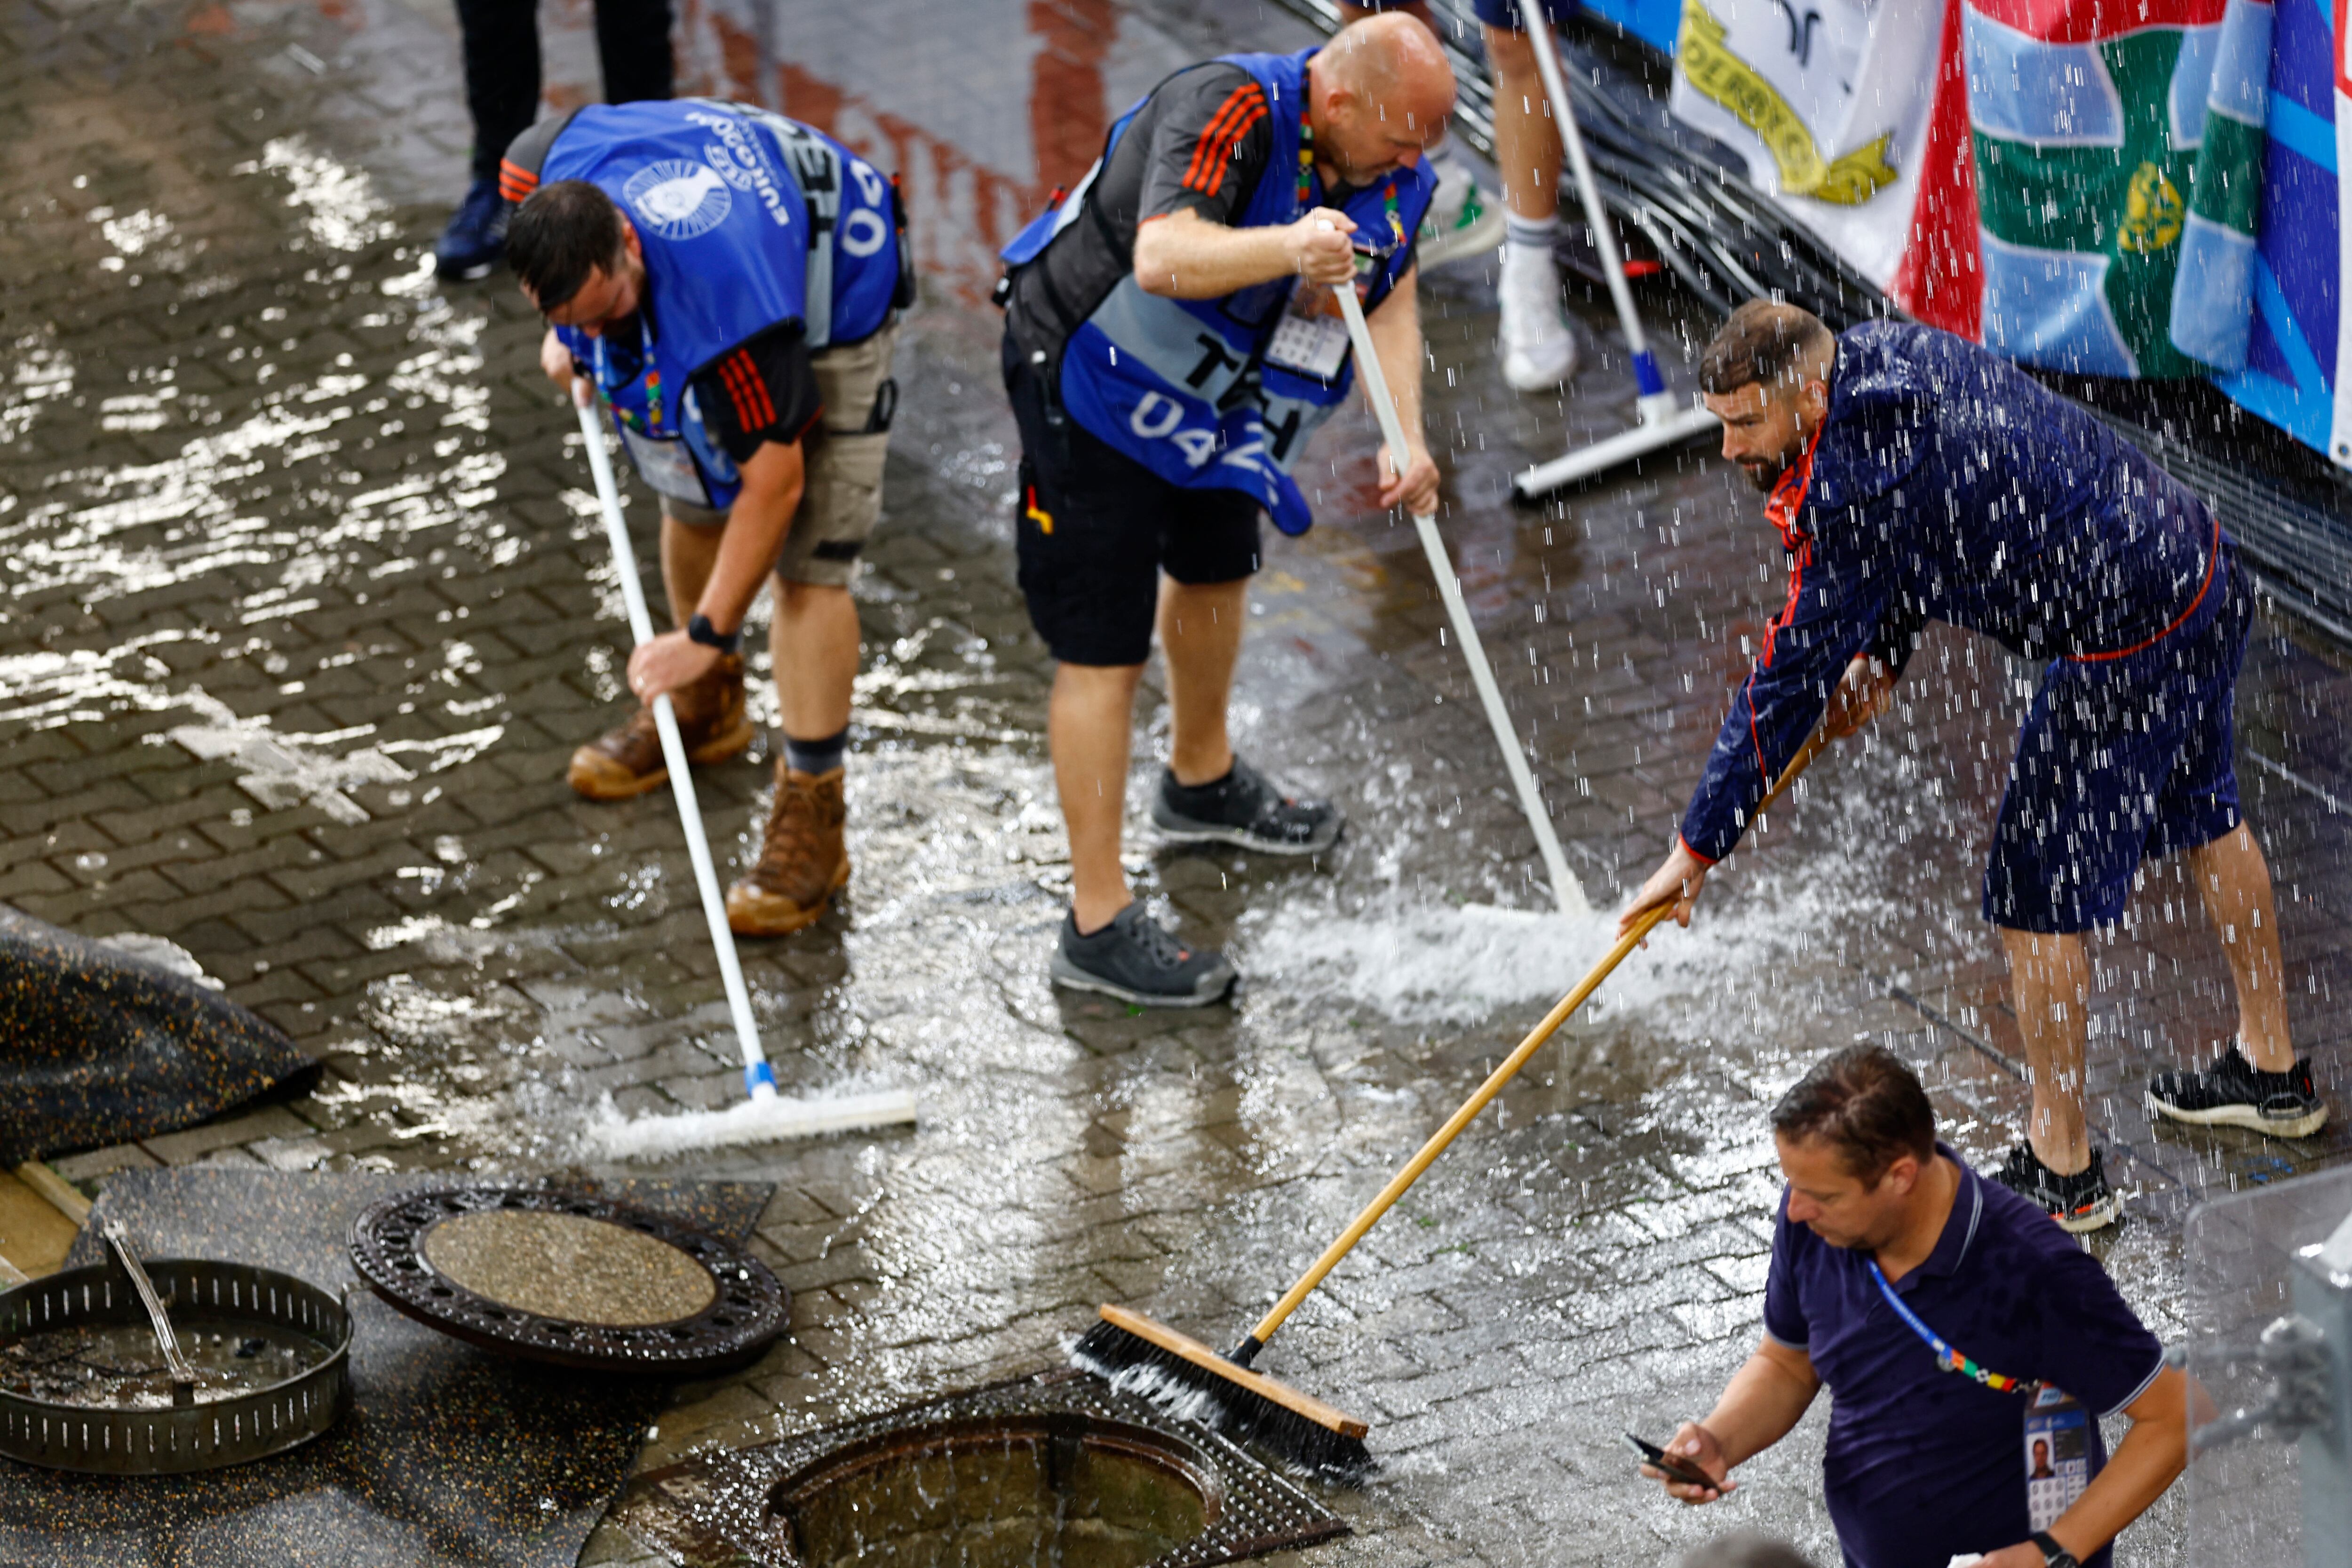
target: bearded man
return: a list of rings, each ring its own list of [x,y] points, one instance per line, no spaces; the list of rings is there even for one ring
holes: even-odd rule
[[[2250,632],[2252,596],[2231,540],[2200,498],[2090,415],[1977,346],[1925,326],[1874,321],[1836,336],[1802,309],[1758,300],[1738,309],[1705,351],[1702,388],[1724,426],[1724,451],[1769,498],[1765,509],[1789,555],[1788,595],[1731,706],[1671,852],[1633,900],[1623,924],[1663,904],[1685,926],[1709,868],[1731,850],[1776,778],[1819,724],[1839,738],[1882,711],[1923,629],[1937,619],[1984,634],[2042,668],[2002,799],[1983,884],[1982,913],[2000,932],[2032,1085],[2030,1125],[1997,1176],[2077,1233],[2112,1224],[2119,1210],[2086,1129],[2083,1101],[2090,972],[2082,934],[2120,919],[2143,859],[2184,854],[2230,964],[2239,1026],[2210,1070],[2160,1073],[2147,1090],[2150,1111],[2184,1123],[2243,1125],[2278,1136],[2308,1137],[2326,1121],[2308,1066],[2290,1046],[2273,888],[2263,853],[2242,818],[2233,768],[2232,694]]]

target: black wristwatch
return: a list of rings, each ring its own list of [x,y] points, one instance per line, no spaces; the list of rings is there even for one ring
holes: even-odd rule
[[[724,654],[731,655],[739,651],[742,641],[742,633],[740,627],[734,632],[723,635],[718,632],[706,616],[698,613],[691,616],[686,632],[692,642],[716,649]]]
[[[2028,1538],[2044,1555],[2045,1568],[2080,1568],[2077,1558],[2046,1531],[2036,1531]]]

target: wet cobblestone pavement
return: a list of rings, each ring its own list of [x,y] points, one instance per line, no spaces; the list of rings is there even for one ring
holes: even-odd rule
[[[326,1064],[314,1093],[212,1125],[57,1161],[77,1181],[161,1163],[539,1171],[576,1162],[588,1110],[719,1106],[740,1091],[719,983],[667,797],[591,806],[562,777],[569,751],[617,715],[624,627],[572,426],[532,367],[536,320],[508,287],[436,285],[427,253],[463,174],[454,25],[435,3],[0,4],[0,331],[12,351],[0,384],[0,901],[84,933],[167,937]],[[1415,966],[1412,941],[1465,901],[1537,907],[1532,839],[1515,811],[1409,527],[1370,511],[1370,422],[1338,419],[1307,461],[1327,465],[1317,531],[1275,549],[1255,591],[1236,717],[1240,746],[1276,776],[1348,805],[1348,837],[1318,866],[1130,845],[1142,888],[1250,976],[1234,1006],[1170,1019],[1048,991],[1044,966],[1068,880],[1042,742],[1048,668],[1011,583],[1011,423],[995,385],[991,251],[1097,143],[1106,114],[1189,58],[1306,39],[1296,21],[1244,2],[880,0],[859,7],[688,5],[680,87],[761,99],[830,128],[907,175],[927,287],[900,348],[905,401],[860,607],[866,639],[850,768],[851,890],[814,931],[743,954],[787,1091],[902,1084],[922,1096],[919,1131],[679,1162],[675,1174],[778,1181],[759,1244],[795,1298],[793,1340],[746,1375],[686,1391],[644,1461],[774,1436],[1046,1364],[1108,1298],[1217,1339],[1265,1303],[1605,943],[1599,926],[1563,926],[1538,965]],[[1978,874],[2026,676],[1988,644],[1940,632],[1874,735],[1817,766],[1792,812],[1718,878],[1695,932],[1659,938],[1301,1311],[1265,1366],[1372,1421],[1383,1477],[1338,1501],[1360,1533],[1314,1553],[1328,1563],[1660,1562],[1680,1544],[1745,1521],[1830,1549],[1817,1489],[1822,1406],[1726,1506],[1685,1513],[1635,1480],[1616,1436],[1700,1413],[1754,1339],[1776,1182],[1762,1110],[1803,1061],[1867,1035],[1922,1063],[1956,1144],[1989,1163],[2024,1105],[1997,948],[1976,915]],[[1475,262],[1426,279],[1433,429],[1451,444],[1448,537],[1586,890],[1603,906],[1654,862],[1780,584],[1778,552],[1737,472],[1701,454],[1532,513],[1504,501],[1513,468],[1631,419],[1632,393],[1600,308],[1583,311],[1595,350],[1567,403],[1507,394],[1492,362],[1493,291]],[[2347,658],[2283,620],[2262,621],[2241,690],[2241,779],[2279,879],[2295,1027],[2340,1120],[2306,1146],[2149,1131],[2137,1103],[2148,1070],[2209,1057],[2228,1016],[2220,953],[2173,870],[2153,871],[2100,962],[2092,1100],[2131,1218],[2094,1244],[2158,1333],[2178,1331],[2180,1220],[2201,1196],[2342,1158],[2352,1063]],[[747,860],[763,804],[765,747],[698,780],[719,859]],[[592,90],[584,5],[550,12],[551,98]],[[2180,1562],[2176,1501],[2125,1537],[2120,1563]],[[642,1555],[608,1527],[588,1561]],[[1403,939],[1402,963],[1349,962]]]

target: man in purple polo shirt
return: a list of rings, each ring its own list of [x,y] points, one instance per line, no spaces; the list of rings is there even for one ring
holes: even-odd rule
[[[2113,1538],[2153,1503],[2185,1467],[2186,1384],[2098,1265],[2032,1203],[1973,1172],[1935,1137],[1933,1112],[1916,1076],[1884,1047],[1857,1046],[1828,1056],[1781,1098],[1771,1116],[1785,1185],[1766,1287],[1763,1340],[1702,1422],[1684,1424],[1667,1448],[1717,1479],[1712,1488],[1679,1483],[1645,1466],[1681,1501],[1705,1504],[1736,1489],[1727,1472],[1790,1432],[1825,1384],[1833,1398],[1824,1463],[1826,1499],[1848,1568],[1945,1568],[1955,1554],[1983,1553],[1985,1568],[2105,1568]],[[2088,1482],[2077,1490],[2032,1479],[2032,1444],[2039,1437]],[[2096,1421],[2121,1412],[2134,1424],[2111,1458],[2105,1454]]]

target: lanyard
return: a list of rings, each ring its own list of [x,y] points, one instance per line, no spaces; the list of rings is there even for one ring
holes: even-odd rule
[[[1297,204],[1300,214],[1311,210],[1314,205],[1314,135],[1312,127],[1302,115],[1297,183]],[[1368,263],[1377,261],[1404,244],[1405,237],[1400,216],[1400,202],[1393,175],[1385,182],[1382,197],[1383,212],[1390,233],[1390,245],[1368,257],[1360,253],[1357,268],[1360,273],[1367,269]]]
[[[2033,1386],[2015,1378],[1991,1372],[1953,1349],[1923,1322],[1895,1293],[1874,1258],[1866,1261],[1866,1266],[1878,1289],[1894,1311],[1935,1352],[1939,1367],[1969,1377],[1979,1384],[1999,1392],[2017,1392]]]
[[[648,413],[642,422],[625,410],[614,406],[614,415],[625,424],[638,425],[648,434],[658,434],[663,421],[663,393],[660,374],[653,354],[654,342],[646,311],[642,300],[637,313],[639,323],[639,365],[646,388]],[[619,378],[619,367],[612,362],[607,336],[599,335],[596,350],[600,371]],[[613,393],[625,388],[626,381],[623,379],[618,385],[605,388],[606,402],[611,405]]]

